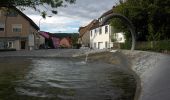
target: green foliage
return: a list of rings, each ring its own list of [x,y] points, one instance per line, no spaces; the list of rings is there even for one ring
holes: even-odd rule
[[[8,7],[15,6],[13,7],[18,7],[22,10],[26,9],[25,8],[25,7],[29,7],[32,8],[37,11],[41,13],[43,15],[41,16],[45,18],[47,12],[49,12],[49,11],[53,13],[53,14],[57,14],[56,8],[61,7],[67,7],[65,6],[69,3],[70,4],[75,3],[76,0],[0,0],[0,7],[4,6]]]
[[[79,34],[75,33],[74,33],[71,38],[72,39],[72,43],[73,45],[77,44],[78,38],[79,38]]]
[[[159,52],[170,51],[170,40],[164,40],[160,41],[149,41],[141,42],[137,42],[136,49],[139,50],[145,50],[146,52],[146,50]],[[127,49],[123,47],[125,45],[122,45],[122,48]]]
[[[128,51],[131,47],[131,44],[133,44],[129,41],[124,42],[126,43],[120,44],[120,48],[123,49],[127,49]]]
[[[132,0],[128,0],[125,2],[120,1],[120,4],[116,6],[117,7],[113,9],[115,13],[119,13],[122,14],[132,21],[135,27],[136,35],[138,41],[147,41],[145,40],[154,41],[168,39],[170,39],[170,17],[170,1],[168,0]],[[124,24],[117,19],[113,19],[112,21],[112,25],[120,31],[125,31],[126,34],[129,34],[127,27],[124,27]],[[126,38],[131,38],[130,34],[126,36],[130,36]]]

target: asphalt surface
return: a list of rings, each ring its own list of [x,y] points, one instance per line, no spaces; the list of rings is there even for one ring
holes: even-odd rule
[[[26,50],[14,51],[10,51],[0,52],[0,57],[75,57],[83,55],[88,55],[86,54],[101,52],[106,51],[108,50],[99,50],[95,49],[97,50],[91,49],[41,49],[39,50],[30,50],[32,51]]]
[[[0,57],[71,57],[76,54],[81,54],[87,51],[88,50],[82,49],[44,49],[40,50],[34,50],[30,51],[26,50],[20,51],[14,51],[0,52]]]

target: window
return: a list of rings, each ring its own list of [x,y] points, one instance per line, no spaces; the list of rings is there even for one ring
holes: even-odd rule
[[[97,33],[97,29],[95,29],[95,33]]]
[[[21,32],[22,30],[22,25],[20,24],[13,24],[12,27],[12,32]]]
[[[9,11],[7,15],[10,17],[17,17],[17,15],[18,15],[16,11],[12,10],[10,11]]]
[[[105,42],[105,48],[107,48],[107,42]]]
[[[100,27],[99,29],[99,33],[101,36],[102,32],[102,27]]]
[[[96,43],[94,43],[94,48],[96,48]]]
[[[92,38],[93,35],[92,30],[91,32],[90,30],[91,36]]]
[[[99,18],[99,22],[102,22],[102,18]]]
[[[121,36],[118,40],[118,41],[122,41],[123,40]]]
[[[9,41],[7,47],[9,48],[13,48],[13,42],[11,41]]]
[[[5,24],[1,22],[0,23],[0,32],[4,32],[5,28]]]
[[[0,41],[0,49],[4,49],[4,41]]]
[[[105,48],[108,48],[108,42],[106,40],[105,44]]]
[[[105,33],[108,33],[108,26],[105,26]]]

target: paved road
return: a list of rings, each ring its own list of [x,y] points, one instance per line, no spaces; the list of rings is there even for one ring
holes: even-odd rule
[[[14,51],[0,52],[0,57],[75,57],[81,55],[83,55],[89,53],[93,53],[107,51],[105,50],[98,50],[82,49],[44,49],[42,50],[34,50],[30,51],[26,50],[20,51]]]
[[[71,57],[75,54],[80,54],[86,51],[87,50],[79,49],[45,49],[43,50],[38,50],[26,51],[28,50],[20,51],[12,51],[4,52],[0,52],[0,57]]]

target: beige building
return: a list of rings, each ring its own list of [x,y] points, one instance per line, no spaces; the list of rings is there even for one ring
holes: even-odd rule
[[[43,39],[38,33],[39,27],[28,17],[19,10],[17,8],[13,7],[7,10],[7,8],[1,7],[0,10],[0,49],[6,49],[27,50],[38,49],[39,45],[42,44],[44,40]]]
[[[96,21],[97,20],[93,20],[93,21],[88,24],[88,25],[84,27],[80,27],[79,30],[79,38],[78,42],[81,44],[83,45],[81,46],[90,47],[90,30],[92,26],[93,26]]]

